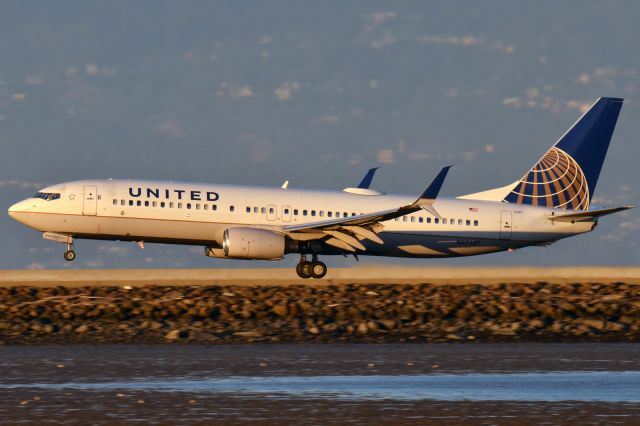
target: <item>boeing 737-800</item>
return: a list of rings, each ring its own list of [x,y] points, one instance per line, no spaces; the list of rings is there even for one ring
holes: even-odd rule
[[[549,244],[561,239],[593,230],[601,216],[631,208],[630,206],[591,209],[590,204],[623,101],[616,98],[600,98],[521,179],[504,187],[454,198],[438,197],[449,167],[444,167],[420,196],[392,195],[368,189],[375,169],[370,170],[358,187],[335,191],[289,189],[286,183],[279,188],[134,180],[88,180],[63,183],[44,188],[33,196],[10,207],[9,216],[42,233],[44,238],[66,244],[65,260],[75,260],[74,241],[80,239],[121,240],[125,241],[182,244],[204,246],[206,256],[228,259],[280,260],[288,253],[301,255],[296,271],[301,278],[322,278],[328,269],[318,256],[343,254],[429,258],[475,255]]]

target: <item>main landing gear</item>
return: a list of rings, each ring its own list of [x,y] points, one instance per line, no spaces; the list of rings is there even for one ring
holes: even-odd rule
[[[64,259],[70,262],[76,259],[76,254],[74,250],[73,249],[74,247],[72,242],[71,244],[67,244],[67,249],[64,254]]]
[[[326,275],[327,271],[327,266],[322,262],[318,260],[317,255],[312,255],[312,261],[310,262],[306,260],[306,255],[302,254],[300,261],[296,267],[296,271],[299,276],[304,279],[313,278],[318,279],[322,278]]]

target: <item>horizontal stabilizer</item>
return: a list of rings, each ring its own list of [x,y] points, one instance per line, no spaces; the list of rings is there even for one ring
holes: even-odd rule
[[[569,222],[574,222],[587,221],[599,218],[599,217],[615,213],[633,208],[636,206],[620,206],[622,207],[609,208],[587,211],[575,213],[563,214],[559,215],[547,216],[548,219],[552,221]]]

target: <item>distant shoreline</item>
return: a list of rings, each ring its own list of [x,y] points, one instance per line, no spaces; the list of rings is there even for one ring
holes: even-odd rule
[[[326,278],[321,280],[305,280],[298,278],[292,268],[200,269],[124,269],[102,270],[80,269],[56,270],[0,270],[0,287],[27,286],[46,287],[60,285],[69,287],[90,286],[121,286],[170,285],[174,286],[191,285],[241,285],[250,286],[297,285],[302,284],[314,286],[353,284],[416,284],[427,283],[435,285],[458,284],[472,284],[490,285],[506,283],[520,283],[529,284],[540,282],[562,284],[582,282],[596,282],[606,284],[621,282],[633,285],[640,285],[640,267],[552,267],[548,268],[532,267],[444,267],[357,266],[350,268],[332,268]]]

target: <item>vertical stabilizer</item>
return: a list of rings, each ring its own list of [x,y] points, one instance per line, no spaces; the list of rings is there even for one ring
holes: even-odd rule
[[[503,200],[507,202],[539,206],[580,210],[587,210],[594,192],[623,101],[618,98],[600,98],[583,115],[510,191]]]

